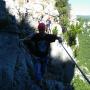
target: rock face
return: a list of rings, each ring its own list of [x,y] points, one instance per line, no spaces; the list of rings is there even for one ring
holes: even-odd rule
[[[6,12],[5,6],[5,2],[2,0],[0,0],[0,7],[1,5],[4,6],[0,8],[0,26],[1,24],[0,29],[0,43],[1,41],[0,46],[0,90],[27,90],[25,89],[30,90],[32,82],[31,77],[29,73],[33,67],[31,56],[27,53],[23,47],[23,44],[20,42],[19,37],[19,30],[17,26],[17,24],[15,20],[14,16],[13,16]],[[3,12],[3,16],[2,14]],[[4,19],[3,17],[4,15]],[[8,19],[7,17],[8,15]]]
[[[56,47],[52,47],[51,56],[51,61],[48,65],[48,68],[46,73],[45,74],[43,79],[46,85],[47,89],[45,89],[45,84],[41,89],[39,85],[35,83],[34,76],[34,65],[32,61],[32,57],[25,48],[25,47],[22,42],[19,38],[20,31],[17,24],[15,17],[8,13],[5,7],[5,2],[2,0],[0,0],[0,90],[65,90],[64,88],[66,83],[70,84],[71,81],[73,77],[74,69],[74,64],[69,60],[71,59],[66,57],[68,56],[64,56],[65,55],[59,52],[63,50]],[[55,53],[57,55],[53,54],[53,51],[57,51],[55,50],[58,49],[60,50]],[[63,56],[64,58],[59,58]],[[68,89],[66,90],[71,90],[72,89]],[[55,45],[57,45],[56,43]]]
[[[29,84],[30,84],[31,80],[31,78],[28,73],[29,72],[27,72],[29,68],[28,69],[28,65],[32,66],[31,62],[30,59],[31,61],[30,55],[26,52],[25,51],[22,47],[18,38],[18,35],[11,34],[6,32],[2,32],[1,34],[0,32],[0,42],[3,42],[1,43],[0,44],[0,89],[3,90],[10,90],[8,89],[15,90],[13,89],[18,90],[26,90],[24,89],[28,86],[25,86],[25,82]],[[29,85],[28,85],[29,87],[31,86]]]

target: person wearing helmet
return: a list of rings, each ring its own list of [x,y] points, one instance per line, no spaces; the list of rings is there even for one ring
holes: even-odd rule
[[[49,58],[48,60],[50,48],[50,43],[55,41],[57,38],[61,44],[62,42],[62,41],[61,37],[57,37],[56,35],[50,34],[45,33],[45,31],[46,27],[44,23],[39,23],[38,28],[39,33],[34,34],[32,37],[25,40],[24,39],[24,43],[27,47],[34,58],[33,62],[34,60],[35,77],[37,81],[41,81],[46,71],[47,65]],[[32,41],[33,43],[32,48],[30,48],[31,44],[30,42]],[[33,47],[33,51],[32,49]]]
[[[46,28],[45,24],[43,23],[39,23],[38,27],[39,33],[44,33]]]

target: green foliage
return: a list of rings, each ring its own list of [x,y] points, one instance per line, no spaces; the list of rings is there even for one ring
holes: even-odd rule
[[[68,26],[68,28],[67,32],[64,33],[64,37],[67,42],[68,45],[73,49],[73,53],[75,57],[77,57],[79,53],[78,54],[79,47],[74,46],[78,43],[76,43],[76,38],[78,35],[79,34],[83,31],[83,23],[81,22],[77,22],[76,24],[72,23],[72,24]]]
[[[79,52],[79,47],[74,47],[74,51],[73,52],[75,57],[77,57],[79,55],[78,50]]]
[[[80,15],[77,15],[77,19],[80,18],[85,22],[86,22],[90,21],[90,15],[84,15],[86,16],[82,15],[84,16]]]
[[[84,82],[78,77],[76,77],[75,79],[74,77],[73,84],[74,88],[75,86],[75,90],[90,90],[90,85],[88,83]]]
[[[69,26],[69,30],[67,31],[65,35],[66,35],[66,39],[69,45],[72,46],[76,44],[76,36],[80,33],[82,32],[83,28],[82,29],[82,24],[80,23],[75,23],[77,24],[72,24]]]
[[[52,31],[53,34],[56,35],[57,35],[58,32],[57,27],[58,26],[54,27],[54,29]]]
[[[77,16],[77,20],[81,22],[82,22],[82,25],[84,22],[85,27],[84,25],[84,29],[88,31],[89,29],[90,31],[90,24],[88,23],[90,20],[90,16]]]
[[[89,54],[90,50],[90,35],[89,37],[90,33],[90,30],[88,33],[85,29],[83,34],[81,33],[78,35],[79,39],[80,47],[78,51],[79,55],[78,53],[77,60],[79,61],[78,64],[80,66],[84,66],[88,68],[89,72],[87,72],[81,68],[84,72],[86,74],[90,72],[90,52]],[[75,88],[75,90],[90,90],[90,85],[85,81],[84,83],[82,80],[81,81],[79,77],[75,77],[72,83],[73,83],[73,84]]]
[[[69,21],[69,17],[70,5],[68,4],[68,0],[56,0],[55,6],[57,9],[59,13],[59,20],[62,27],[67,28],[68,23]]]
[[[79,61],[79,65],[82,65],[87,67],[90,72],[90,52],[89,54],[90,50],[90,35],[89,37],[90,33],[90,30],[88,33],[85,29],[84,34],[79,34],[78,37],[79,35],[79,39],[80,47],[78,52],[79,54],[77,58]]]
[[[60,24],[65,27],[67,27],[69,23],[68,20],[67,16],[63,16],[63,14],[60,18],[60,22],[62,22]]]

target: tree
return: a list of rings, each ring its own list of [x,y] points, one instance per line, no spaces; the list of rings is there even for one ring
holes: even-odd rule
[[[77,44],[76,43],[76,37],[79,33],[83,31],[83,27],[82,24],[83,26],[82,22],[78,22],[75,24],[71,23],[73,24],[69,25],[69,30],[67,32],[67,38],[68,36],[67,41],[70,46]]]
[[[68,0],[56,0],[56,1],[55,5],[59,13],[59,20],[63,31],[64,33],[67,29],[68,24],[69,20],[69,16],[70,6],[68,2]]]

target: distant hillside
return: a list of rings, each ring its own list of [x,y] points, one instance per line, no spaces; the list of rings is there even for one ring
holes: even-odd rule
[[[81,18],[85,21],[90,21],[90,15],[77,15],[77,19],[80,18]]]

